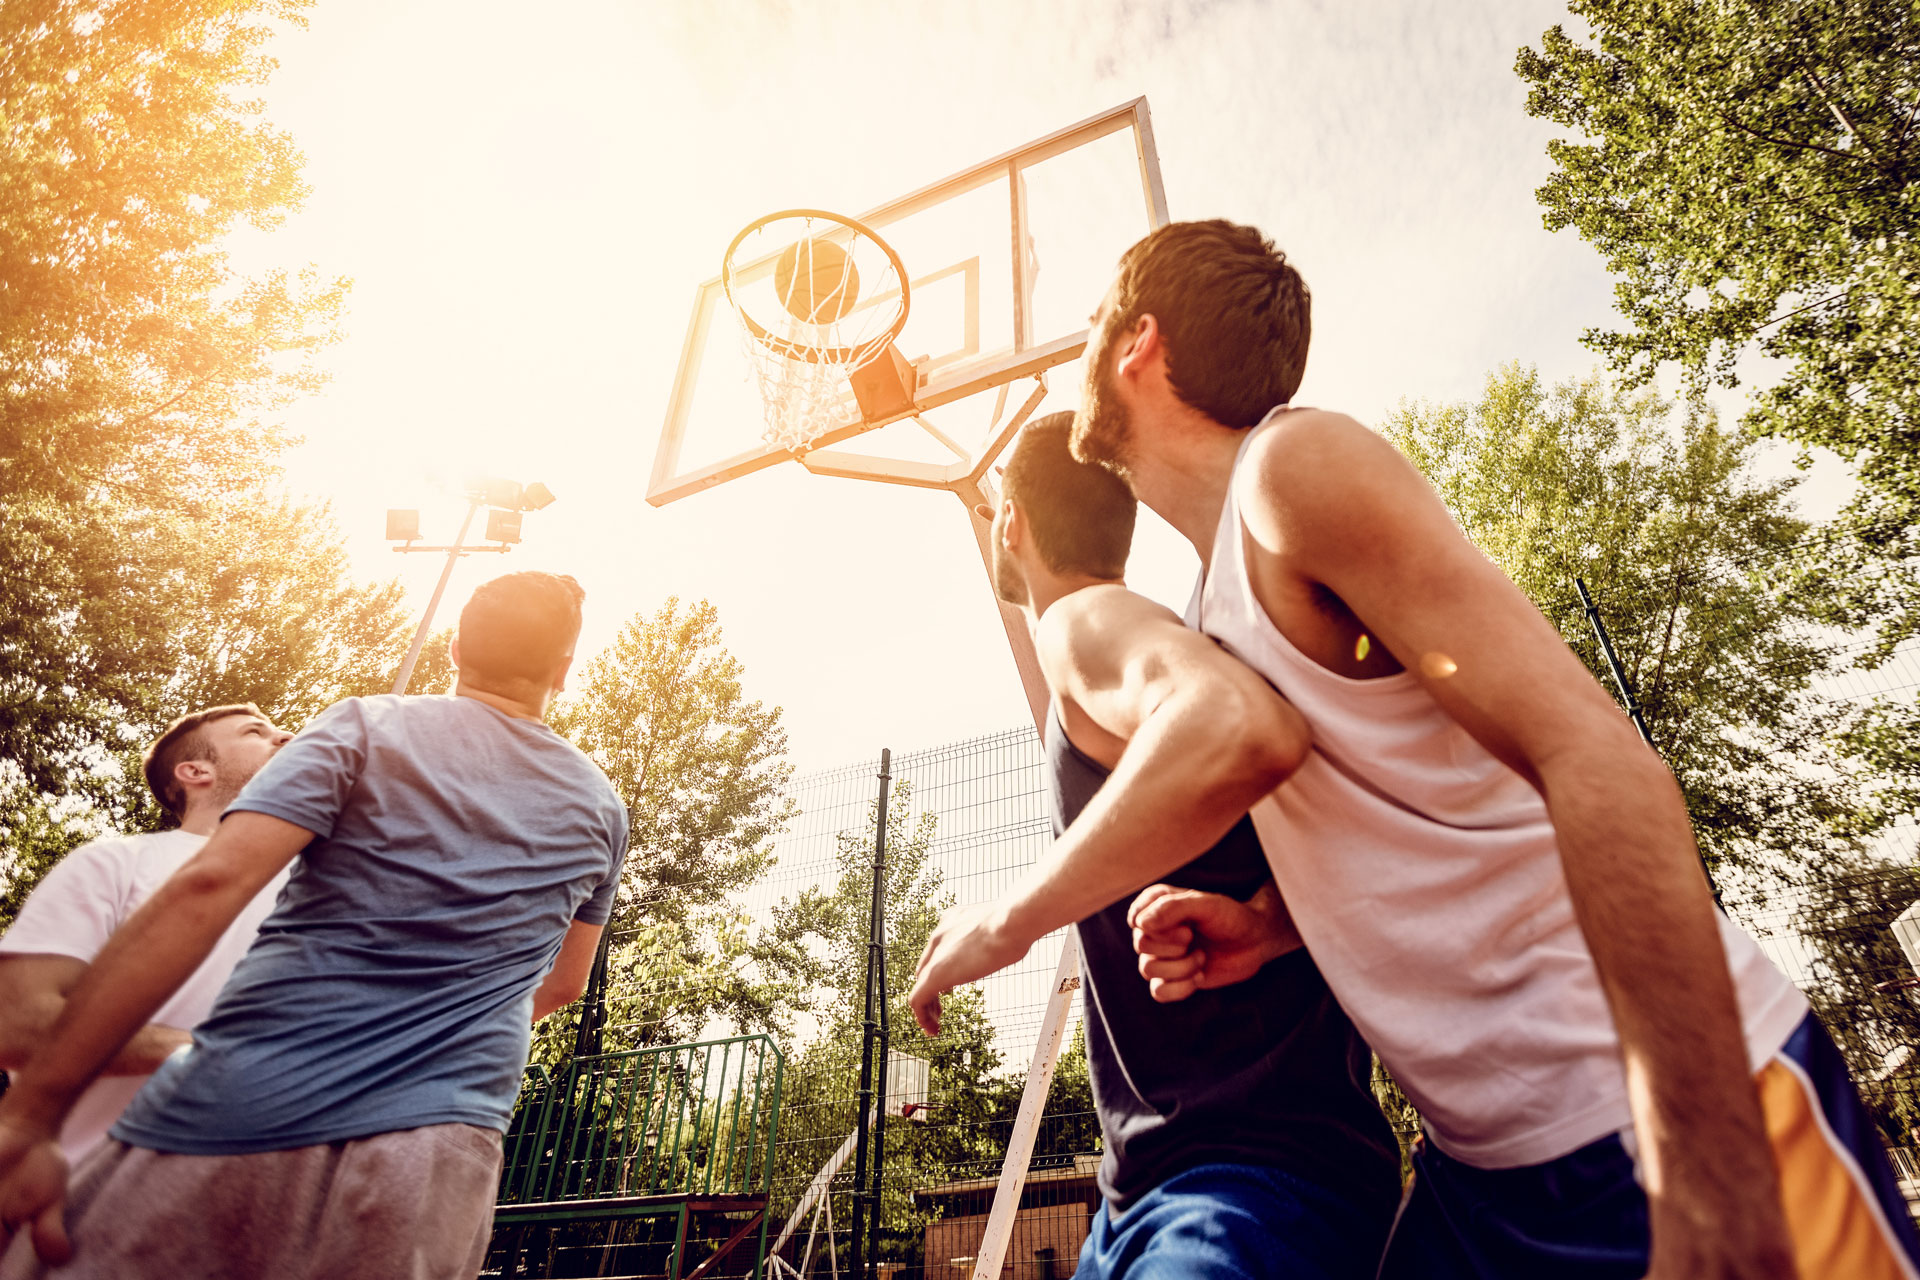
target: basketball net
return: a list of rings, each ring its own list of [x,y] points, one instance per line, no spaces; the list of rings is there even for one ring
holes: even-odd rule
[[[777,354],[742,325],[739,330],[747,360],[754,373],[762,401],[764,421],[763,438],[775,447],[796,451],[803,450],[831,429],[859,416],[848,382],[851,373],[878,356],[885,343],[855,361],[804,360]],[[796,332],[779,335],[797,343],[801,340]],[[791,329],[813,328],[795,323]]]
[[[861,225],[821,211],[806,210],[768,216],[737,236],[723,267],[730,301],[740,321],[740,341],[762,398],[765,440],[778,448],[801,452],[833,428],[861,422],[861,413],[849,382],[850,375],[881,356],[901,330],[906,315],[907,293],[899,260],[877,236]]]

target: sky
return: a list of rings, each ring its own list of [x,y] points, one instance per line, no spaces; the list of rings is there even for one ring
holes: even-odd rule
[[[464,509],[449,482],[477,470],[550,485],[557,503],[525,518],[525,542],[511,554],[463,560],[438,619],[448,624],[473,584],[510,567],[572,572],[589,591],[584,656],[670,596],[714,602],[751,696],[783,708],[793,763],[805,771],[1002,730],[1027,718],[1022,694],[963,509],[949,494],[810,476],[787,464],[655,510],[642,500],[696,286],[714,274],[732,234],[761,213],[802,204],[856,212],[1142,94],[1148,98],[1172,217],[1224,217],[1262,227],[1300,267],[1315,296],[1313,351],[1297,401],[1376,420],[1404,399],[1466,399],[1504,362],[1533,364],[1550,380],[1583,374],[1596,364],[1580,333],[1611,322],[1612,283],[1595,252],[1571,233],[1548,234],[1532,192],[1548,176],[1551,128],[1527,116],[1514,53],[1566,16],[1561,5],[1523,0],[1465,5],[1434,0],[902,3],[897,0],[695,0],[531,6],[472,0],[318,0],[307,27],[280,36],[265,109],[306,154],[307,204],[279,229],[235,235],[232,261],[243,272],[309,263],[353,281],[344,341],[323,356],[332,383],[287,415],[304,442],[285,459],[289,486],[332,503],[359,575],[400,578],[423,608],[442,558],[395,555],[382,538],[385,506],[421,507],[427,541],[449,541]],[[1169,605],[1183,605],[1197,564],[1183,542],[1150,517],[1138,536],[1129,581]],[[1802,492],[1814,514],[1837,506],[1845,480],[1824,463]],[[1073,407],[1078,363],[1051,378],[1047,409]]]

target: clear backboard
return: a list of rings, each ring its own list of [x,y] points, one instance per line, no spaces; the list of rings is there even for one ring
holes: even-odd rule
[[[941,488],[976,478],[1041,401],[1043,372],[1082,354],[1088,322],[1124,249],[1168,218],[1146,100],[1142,97],[960,172],[855,217],[889,244],[905,269],[911,306],[894,345],[909,366],[910,401],[864,415],[850,390],[834,411],[836,424],[803,449],[784,448],[769,439],[749,343],[719,275],[699,286],[646,498],[655,507],[792,458],[814,472]],[[777,248],[744,274],[771,278],[777,273]],[[897,304],[899,292],[855,299],[854,308]],[[834,447],[862,436],[858,453]]]

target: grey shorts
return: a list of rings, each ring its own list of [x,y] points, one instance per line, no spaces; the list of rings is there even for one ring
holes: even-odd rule
[[[27,1230],[19,1233],[0,1261],[0,1280],[58,1277],[62,1280],[472,1280],[483,1263],[503,1159],[499,1132],[465,1124],[442,1124],[326,1145],[232,1156],[198,1156],[161,1153],[109,1140],[83,1160],[70,1179],[65,1219],[76,1252],[69,1265],[50,1270],[34,1255]]]

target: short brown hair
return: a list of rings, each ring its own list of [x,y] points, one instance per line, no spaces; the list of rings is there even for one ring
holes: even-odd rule
[[[184,820],[185,794],[174,774],[179,763],[212,758],[201,730],[208,724],[227,717],[245,715],[267,719],[253,703],[219,705],[186,715],[176,720],[147,748],[142,760],[143,773],[150,790],[163,809],[176,821]]]
[[[1157,229],[1129,248],[1120,261],[1114,303],[1105,332],[1110,336],[1136,323],[1141,316],[1153,314],[1166,344],[1168,378],[1174,392],[1185,403],[1226,427],[1256,426],[1272,408],[1290,401],[1302,380],[1310,342],[1310,292],[1296,268],[1258,229],[1221,220],[1172,223]]]
[[[584,591],[572,576],[525,570],[496,577],[477,588],[460,615],[458,633],[462,669],[470,676],[510,682],[545,683],[573,648],[581,627]]]
[[[1136,500],[1124,480],[1101,466],[1076,461],[1071,454],[1070,439],[1075,414],[1061,411],[1033,422],[1022,430],[1005,468],[1005,497],[1020,507],[1031,527],[1037,552],[1048,567],[1057,572],[1075,572],[1110,579],[1123,577],[1136,519]]]

